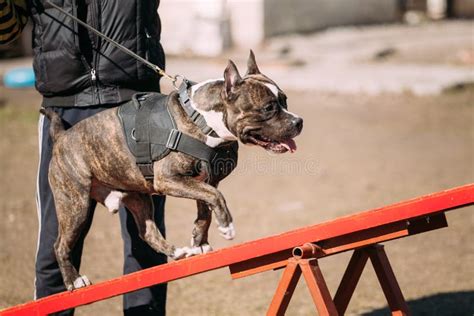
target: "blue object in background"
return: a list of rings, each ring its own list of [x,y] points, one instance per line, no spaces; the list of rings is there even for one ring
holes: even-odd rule
[[[25,67],[15,68],[8,71],[4,74],[3,81],[4,85],[9,88],[25,88],[34,87],[35,81],[35,77],[33,69]]]

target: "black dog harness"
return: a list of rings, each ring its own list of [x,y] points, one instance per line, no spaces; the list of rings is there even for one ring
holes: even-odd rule
[[[198,140],[178,130],[174,119],[170,113],[168,106],[168,100],[170,96],[157,93],[138,93],[133,96],[132,100],[118,107],[118,115],[122,124],[128,147],[136,159],[137,165],[146,179],[153,179],[153,163],[165,157],[172,151],[182,152],[200,160],[200,162],[192,172],[198,175],[204,167],[207,174],[207,182],[218,181],[227,176],[237,166],[237,157],[238,143],[234,141],[225,143],[217,147],[213,148]],[[187,89],[193,84],[185,79],[179,89],[179,99],[182,107],[194,123],[207,135],[216,134],[206,123],[205,118],[191,106]]]

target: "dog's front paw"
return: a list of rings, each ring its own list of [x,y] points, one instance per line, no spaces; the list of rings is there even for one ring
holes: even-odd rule
[[[78,276],[73,282],[73,283],[67,285],[67,290],[71,291],[77,289],[84,287],[89,286],[92,284],[88,278],[88,277],[84,275],[85,276]]]
[[[205,254],[212,251],[213,250],[212,247],[208,244],[202,244],[204,245],[193,247],[191,248],[193,252],[193,254],[197,255],[198,254]]]
[[[188,252],[189,254],[190,248],[188,247],[184,247],[180,248],[176,248],[174,252],[171,257],[173,258],[171,259],[178,260],[187,257]]]
[[[208,244],[204,244],[200,246],[187,247],[177,248],[176,249],[172,257],[175,260],[191,257],[196,255],[203,254],[207,253],[213,250],[211,246]]]
[[[218,227],[220,234],[223,238],[227,240],[231,240],[235,238],[236,232],[235,234],[235,229],[233,223],[230,223],[227,227],[219,226]]]

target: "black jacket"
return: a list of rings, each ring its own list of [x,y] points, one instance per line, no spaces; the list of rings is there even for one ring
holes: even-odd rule
[[[54,8],[46,4],[41,0],[36,0],[31,2],[30,11],[34,23],[33,40],[34,59],[33,64],[36,77],[36,88],[43,96],[43,106],[85,106],[120,103],[129,100],[133,94],[139,91],[159,91],[159,76],[147,67],[121,51],[78,24]],[[161,25],[157,11],[159,0],[53,0],[55,4],[60,5],[66,10],[141,56],[164,68],[164,54],[160,42]]]

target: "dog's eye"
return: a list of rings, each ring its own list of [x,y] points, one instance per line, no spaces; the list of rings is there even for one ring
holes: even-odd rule
[[[287,97],[285,96],[283,96],[279,98],[279,102],[284,109],[287,109]]]
[[[270,103],[266,105],[263,110],[266,112],[270,112],[274,111],[276,107],[274,103]]]

